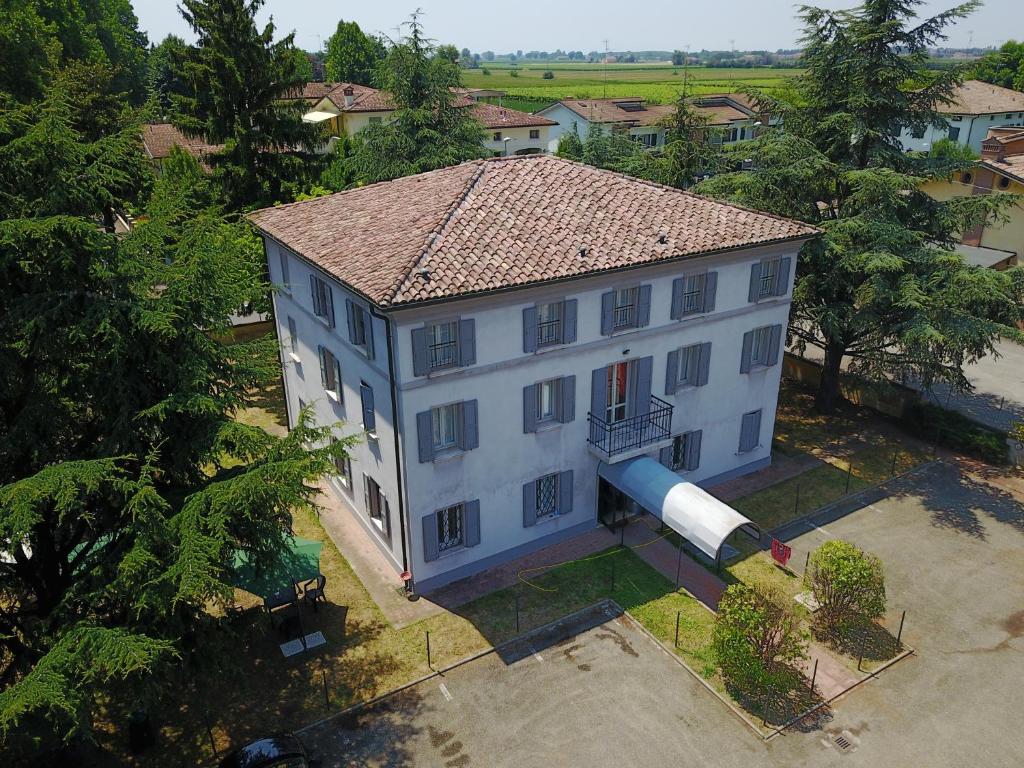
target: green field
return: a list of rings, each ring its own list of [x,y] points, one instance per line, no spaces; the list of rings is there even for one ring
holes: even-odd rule
[[[511,99],[509,106],[533,111],[551,102],[568,98],[591,98],[639,96],[653,103],[670,103],[677,98],[685,79],[689,81],[691,92],[698,95],[734,91],[742,87],[753,87],[770,91],[783,85],[787,79],[802,72],[796,69],[751,68],[709,68],[692,66],[686,69],[668,64],[610,64],[606,67],[595,63],[553,63],[531,62],[514,68],[519,76],[511,76],[513,69],[506,61],[481,64],[481,69],[463,70],[463,80],[466,87],[492,88],[506,91]],[[543,79],[543,73],[549,70],[554,74],[554,79]]]

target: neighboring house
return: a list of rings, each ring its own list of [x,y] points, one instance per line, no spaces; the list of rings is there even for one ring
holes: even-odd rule
[[[457,93],[475,101],[480,101],[495,98],[499,99],[505,96],[506,92],[501,90],[477,88],[468,88],[464,87],[452,89]]]
[[[937,110],[944,118],[945,123],[939,126],[931,126],[915,131],[904,128],[900,138],[905,151],[927,151],[939,140],[948,138],[977,152],[981,151],[981,143],[986,137],[990,128],[1009,126],[1024,126],[1024,93],[975,80],[968,80],[957,88],[950,103],[938,105]]]
[[[942,201],[964,196],[997,193],[1024,195],[1024,128],[995,128],[988,130],[988,135],[981,143],[981,159],[972,169],[957,173],[948,179],[928,182],[923,188],[931,197]],[[1004,269],[1019,263],[1024,250],[1024,206],[1018,203],[1007,212],[1008,221],[977,227],[962,234],[959,250],[969,262],[981,266]]]
[[[562,133],[576,131],[582,141],[587,139],[593,126],[599,126],[604,130],[624,131],[633,139],[652,149],[664,147],[666,132],[664,124],[674,114],[675,106],[650,104],[638,96],[625,98],[565,100],[556,103],[536,113],[557,121],[558,127],[552,131],[552,142],[549,146],[550,151],[557,149],[558,140]],[[757,112],[745,97],[735,94],[716,94],[693,99],[694,110],[708,118],[708,125],[720,132],[722,142],[728,143],[754,138],[758,120]]]
[[[252,213],[251,219],[264,238],[274,296],[289,422],[306,406],[320,425],[342,423],[341,433],[366,435],[330,482],[397,572],[409,571],[423,592],[608,522],[619,521],[640,503],[604,477],[642,460],[668,480],[709,484],[768,467],[796,254],[816,228],[547,155],[482,160]]]
[[[475,100],[472,96],[464,94],[457,90],[460,105],[471,110],[487,131],[484,147],[497,154],[531,154],[545,151],[550,142],[550,130],[558,124],[547,118]],[[387,120],[397,107],[389,93],[368,87],[344,83],[334,85],[311,109],[303,118],[308,122],[324,124],[331,136],[352,136],[370,124]]]
[[[170,154],[172,147],[179,146],[198,160],[200,164],[205,170],[209,170],[207,159],[210,155],[221,150],[224,146],[210,144],[202,139],[193,139],[186,136],[170,123],[152,123],[142,125],[142,143],[144,151],[158,173],[161,173],[163,163]]]

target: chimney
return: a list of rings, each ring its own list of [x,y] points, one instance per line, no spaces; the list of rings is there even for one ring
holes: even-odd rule
[[[343,89],[344,103],[346,107],[351,106],[354,101],[354,88],[350,85]]]
[[[1003,143],[997,138],[991,135],[981,143],[981,158],[990,160],[999,161],[1004,160],[1004,150]]]

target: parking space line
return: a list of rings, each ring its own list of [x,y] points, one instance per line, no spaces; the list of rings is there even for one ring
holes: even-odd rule
[[[445,683],[440,683],[439,687],[442,694],[447,701],[452,701],[453,698]]]

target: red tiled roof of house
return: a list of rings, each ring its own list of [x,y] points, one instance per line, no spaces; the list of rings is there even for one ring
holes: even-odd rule
[[[309,82],[303,85],[302,90],[295,89],[287,93],[283,98],[289,100],[298,99],[302,99],[312,104],[324,98],[337,84],[333,82]]]
[[[819,231],[810,225],[704,198],[697,195],[551,156],[537,155],[472,161],[452,167],[255,212],[249,216],[259,229],[382,307],[474,294],[744,247],[814,237]]]
[[[344,83],[338,83],[325,95],[340,111],[347,112],[392,111],[397,108],[390,94],[384,91],[356,84]],[[344,90],[350,87],[353,91],[353,102],[346,106]]]
[[[670,116],[675,108],[670,105],[647,104],[642,98],[627,97],[611,99],[585,99],[563,100],[560,104],[592,123],[629,123],[643,126],[655,124]]]
[[[1024,93],[976,80],[967,80],[954,91],[952,102],[948,104],[940,103],[936,109],[943,114],[966,114],[970,115],[1018,112],[1024,112]]]
[[[558,123],[545,117],[482,102],[475,102],[471,108],[476,119],[489,129],[544,126],[552,126]]]
[[[173,146],[180,146],[187,152],[198,159],[202,160],[210,154],[220,151],[224,145],[212,145],[201,139],[194,139],[186,136],[170,123],[156,123],[142,125],[142,137],[143,147],[150,158],[159,160],[168,157]]]
[[[1019,183],[1024,184],[1024,154],[1018,154],[1016,155],[1009,155],[1001,159],[981,159],[980,164],[989,168],[1000,174],[1011,178]]]

